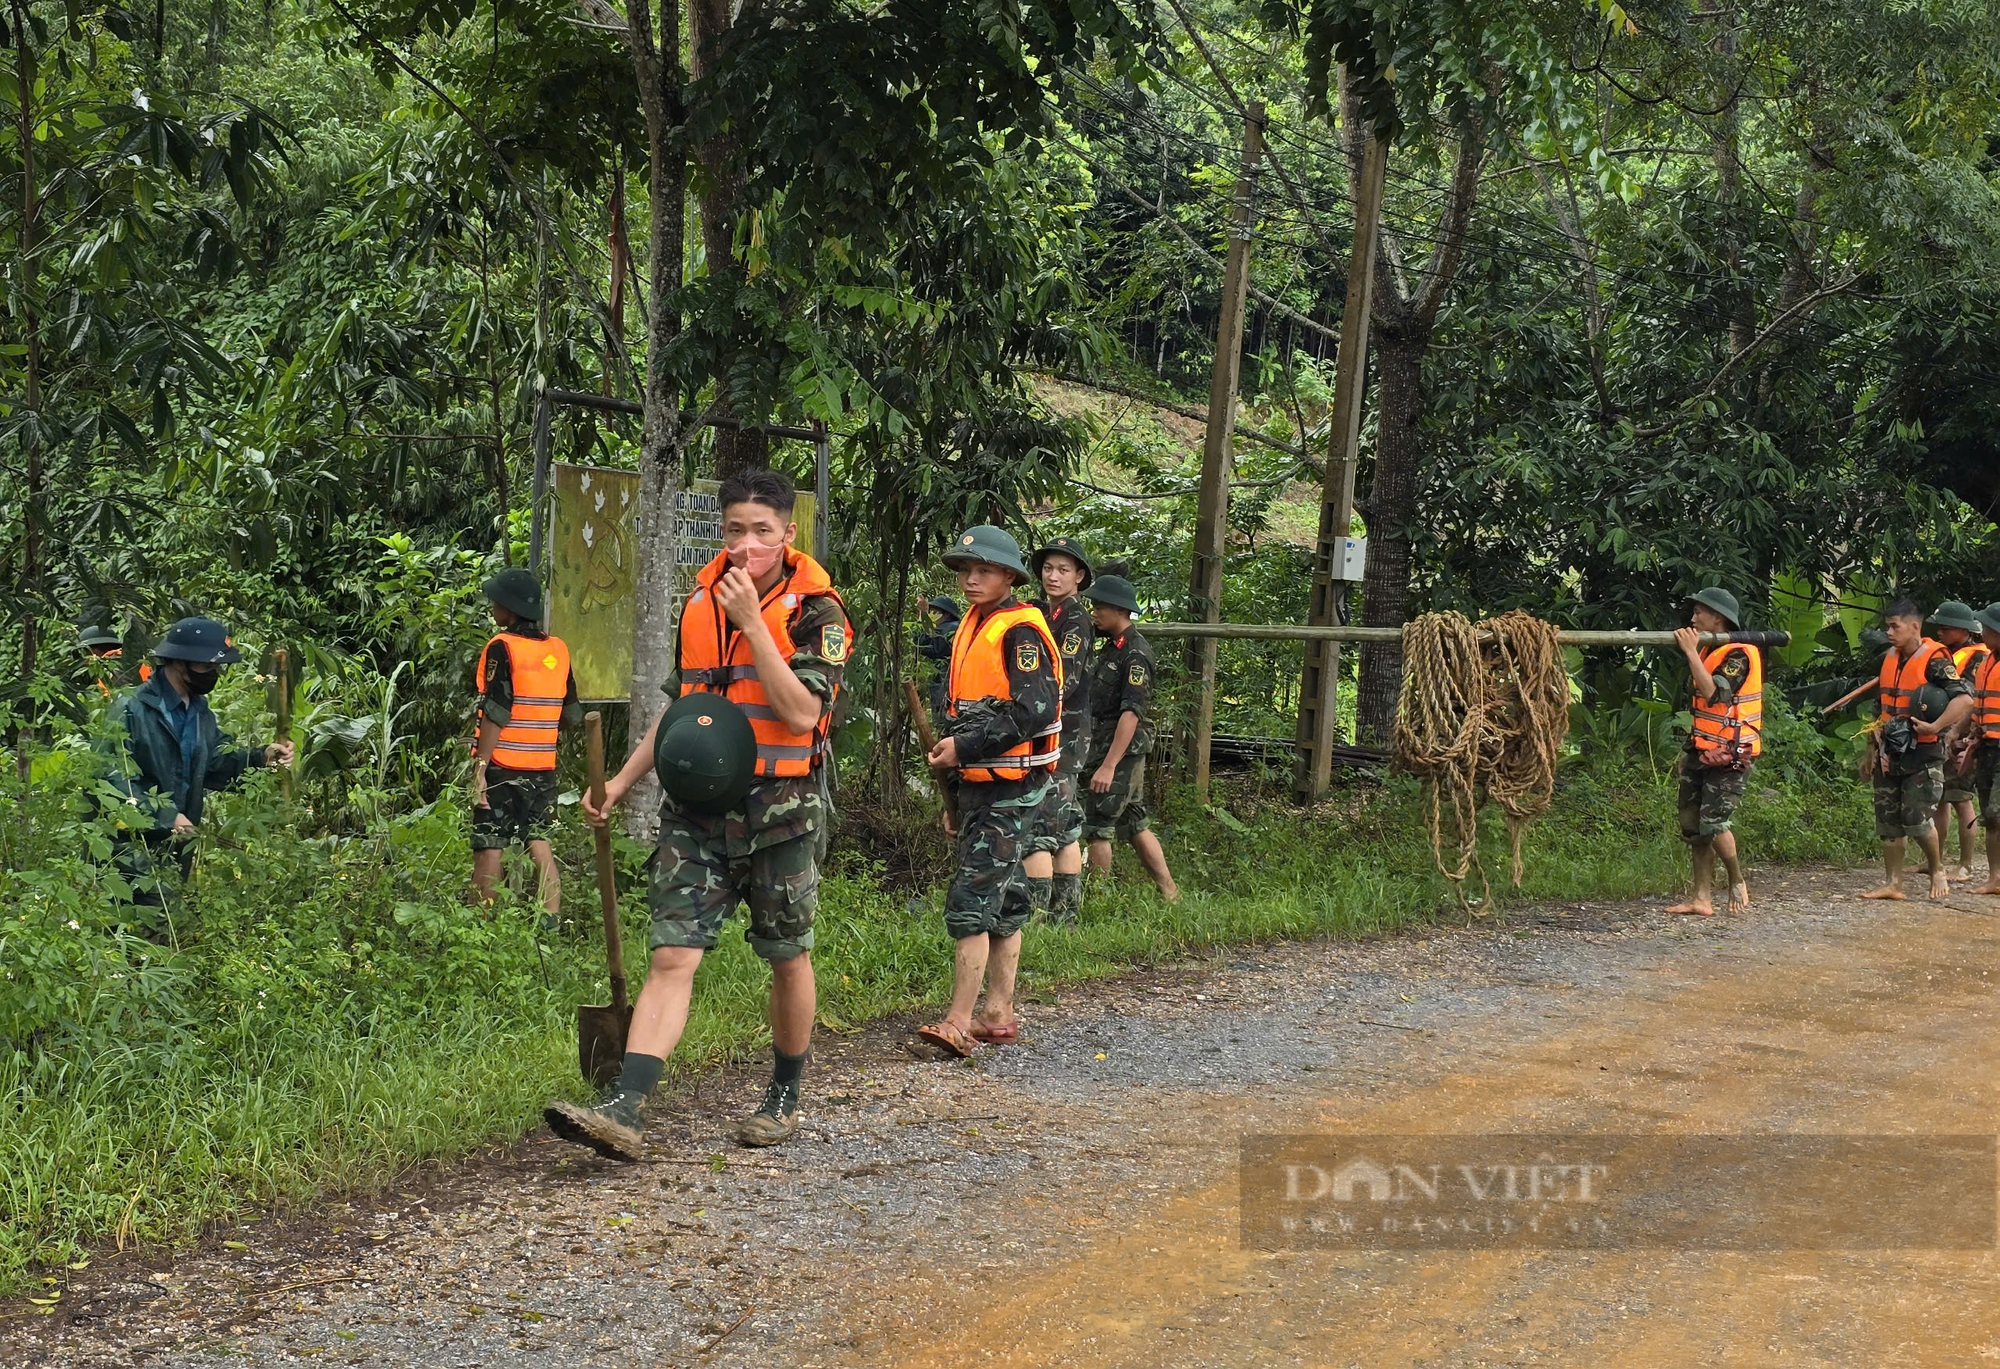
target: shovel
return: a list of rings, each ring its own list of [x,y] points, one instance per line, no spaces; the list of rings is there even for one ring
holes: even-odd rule
[[[579,1063],[583,1076],[602,1090],[620,1075],[631,1015],[622,955],[622,933],[609,824],[594,827],[595,862],[606,947],[612,1002],[605,1006],[579,1005],[578,1010]],[[593,805],[601,811],[605,798],[605,762],[601,714],[592,710],[585,718],[588,771]]]

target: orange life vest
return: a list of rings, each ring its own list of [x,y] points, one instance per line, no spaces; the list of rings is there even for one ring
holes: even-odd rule
[[[1703,665],[1712,674],[1718,670],[1729,652],[1746,652],[1749,668],[1745,680],[1725,704],[1705,699],[1697,693],[1692,702],[1693,736],[1697,749],[1721,749],[1739,757],[1755,757],[1761,754],[1762,700],[1763,672],[1760,650],[1756,646],[1725,644],[1712,650],[1704,657]]]
[[[1975,703],[1973,723],[1981,737],[1989,741],[2000,742],[2000,658],[1989,653],[1986,659],[1979,664],[1974,681]]]
[[[1969,681],[1973,680],[1984,657],[1990,654],[1983,643],[1975,641],[1953,650],[1952,655],[1954,664],[1961,678]]]
[[[712,589],[729,567],[727,553],[720,554],[699,573],[680,617],[678,657],[682,696],[698,691],[720,693],[739,705],[751,722],[757,745],[756,775],[765,778],[803,777],[810,774],[830,750],[831,704],[822,707],[818,722],[809,731],[796,731],[783,721],[772,704],[758,675],[750,642],[729,620]],[[782,656],[789,662],[798,648],[789,631],[800,605],[811,596],[831,596],[843,611],[842,651],[848,646],[843,604],[823,566],[806,554],[787,548],[784,572],[761,601],[762,616]]]
[[[505,642],[511,669],[513,699],[509,723],[501,729],[491,761],[507,769],[550,772],[557,767],[557,734],[571,669],[570,651],[561,639],[551,636],[534,638],[501,631],[481,649],[475,678],[484,684],[488,651],[495,642]],[[483,725],[483,708],[477,717]],[[473,742],[477,748],[477,723]]]
[[[1932,656],[1946,649],[1933,639],[1923,638],[1916,653],[1899,666],[1899,652],[1892,646],[1884,657],[1878,680],[1878,692],[1881,716],[1888,719],[1912,716],[1914,695],[1927,681],[1928,664]]]
[[[1058,700],[1062,689],[1061,653],[1041,611],[1029,604],[1019,604],[981,616],[975,607],[961,621],[954,638],[948,689],[947,716],[957,718],[960,706],[988,698],[1011,701],[1011,686],[1004,655],[1004,638],[1015,626],[1030,625],[1041,638],[1055,674]],[[1007,750],[999,759],[1015,761],[1011,764],[995,764],[991,759],[959,767],[960,778],[971,783],[1026,779],[1033,767],[1054,767],[1060,757],[1062,728],[1059,708],[1051,725]]]

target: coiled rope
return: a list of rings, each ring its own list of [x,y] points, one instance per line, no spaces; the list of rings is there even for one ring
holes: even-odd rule
[[[1558,757],[1568,729],[1570,689],[1556,627],[1517,609],[1477,624],[1454,612],[1425,614],[1404,626],[1403,670],[1393,748],[1395,765],[1426,781],[1429,830],[1435,863],[1469,911],[1464,882],[1476,869],[1482,881],[1482,904],[1490,898],[1490,886],[1478,856],[1477,810],[1489,798],[1505,812],[1511,847],[1513,887],[1519,888],[1523,875],[1522,840],[1527,824],[1551,803]],[[1456,859],[1449,862],[1443,853],[1443,808],[1448,800],[1455,833]]]

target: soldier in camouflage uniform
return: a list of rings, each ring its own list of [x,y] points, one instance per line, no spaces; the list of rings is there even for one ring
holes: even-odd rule
[[[1056,922],[1074,922],[1081,912],[1082,822],[1080,779],[1090,742],[1090,665],[1094,631],[1091,612],[1081,593],[1091,584],[1092,569],[1082,546],[1069,537],[1056,537],[1035,551],[1029,568],[1041,582],[1045,596],[1032,602],[1041,610],[1060,651],[1062,679],[1062,751],[1051,786],[1037,817],[1026,864],[1031,901],[1037,909],[1047,909]]]
[[[1011,1042],[1019,1036],[1012,1002],[1023,928],[1032,911],[1023,864],[1032,828],[1061,750],[1061,704],[1057,645],[1039,609],[1018,601],[1013,590],[1029,576],[1014,538],[997,527],[980,526],[964,532],[942,558],[956,569],[969,606],[956,634],[950,674],[949,730],[927,757],[935,772],[955,779],[955,801],[947,807],[946,828],[957,837],[956,870],[945,898],[945,923],[955,943],[954,993],[945,1019],[919,1028],[919,1036],[961,1057],[971,1055],[976,1042]],[[985,1008],[973,1019],[983,983],[986,990]]]
[[[1108,575],[1098,578],[1090,592],[1098,641],[1091,679],[1091,743],[1085,769],[1089,785],[1084,794],[1084,834],[1090,842],[1090,866],[1095,875],[1106,878],[1113,868],[1113,837],[1129,841],[1167,902],[1178,902],[1178,889],[1156,835],[1152,833],[1144,798],[1144,757],[1151,748],[1152,732],[1148,720],[1154,665],[1148,642],[1131,624],[1138,607],[1135,589],[1123,577]]]
[[[1951,891],[1933,813],[1943,792],[1943,739],[1972,713],[1971,689],[1959,676],[1947,649],[1922,635],[1923,615],[1913,603],[1901,599],[1886,609],[1884,627],[1892,648],[1883,663],[1876,686],[1885,724],[1874,787],[1877,830],[1882,846],[1886,880],[1862,894],[1862,898],[1901,901],[1907,838],[1915,838],[1924,854],[1932,899],[1943,899]],[[1926,704],[1941,701],[1944,706],[1927,718]]]
[[[604,1101],[590,1109],[555,1103],[545,1113],[555,1132],[614,1158],[637,1159],[642,1153],[638,1108],[654,1087],[685,1025],[695,970],[739,900],[749,906],[748,942],[772,967],[773,1077],[762,1106],[736,1129],[738,1143],[762,1147],[786,1140],[798,1129],[801,1076],[811,1037],[817,999],[811,963],[822,829],[827,819],[823,766],[830,763],[830,719],[851,645],[851,629],[839,597],[819,563],[792,548],[794,491],[783,475],[760,469],[722,482],[724,552],[701,573],[680,617],[678,675],[666,688],[682,695],[707,690],[734,700],[754,727],[756,776],[743,799],[720,813],[698,811],[668,795],[663,804],[651,889],[651,969],[634,1009],[622,1074]],[[598,824],[655,762],[657,718],[622,770],[607,784],[603,810],[585,800],[586,816]]]

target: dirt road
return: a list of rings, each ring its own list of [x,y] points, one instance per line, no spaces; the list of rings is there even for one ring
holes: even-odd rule
[[[247,1226],[172,1267],[114,1260],[85,1274],[56,1317],[0,1322],[0,1363],[503,1365],[527,1364],[1654,1365],[1958,1365],[2000,1360],[2000,1256],[1994,1251],[1246,1250],[1238,1232],[1240,1138],[1255,1133],[1994,1133],[2000,1066],[1994,954],[2000,899],[1878,905],[1849,897],[1865,880],[1849,872],[1766,872],[1745,918],[1663,918],[1659,901],[1518,909],[1505,925],[1375,942],[1268,947],[1036,1002],[1027,1041],[962,1066],[914,1056],[886,1029],[822,1043],[807,1133],[769,1157],[727,1148],[721,1127],[760,1091],[752,1076],[713,1079],[653,1127],[654,1161],[629,1168],[567,1154],[544,1138],[419,1187],[288,1224]]]

